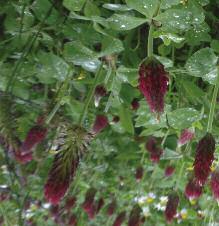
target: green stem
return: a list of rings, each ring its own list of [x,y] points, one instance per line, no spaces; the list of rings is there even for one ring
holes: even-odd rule
[[[148,47],[147,45],[148,57],[154,56],[153,55],[153,36],[154,26],[152,22],[151,22],[149,30],[148,39]]]
[[[212,126],[214,118],[214,114],[217,100],[217,96],[219,87],[219,66],[218,68],[217,77],[215,86],[214,88],[212,100],[210,110],[208,122],[207,128],[207,132],[211,133],[212,131]]]
[[[98,82],[100,77],[103,64],[102,61],[96,73],[94,82],[92,87],[89,91],[87,98],[86,98],[84,107],[81,115],[79,120],[79,124],[82,125],[83,123],[83,121],[87,113],[87,110],[90,103],[94,94],[95,90],[95,88]]]
[[[58,104],[57,102],[55,106],[48,116],[45,122],[45,124],[49,124],[52,119],[56,113],[59,109],[61,105],[61,103],[59,100]]]

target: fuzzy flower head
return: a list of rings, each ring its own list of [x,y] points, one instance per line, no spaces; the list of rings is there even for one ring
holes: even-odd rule
[[[142,166],[138,166],[140,167],[137,167],[135,174],[135,177],[138,182],[142,179],[144,171],[143,167]]]
[[[201,187],[199,183],[196,183],[198,182],[194,179],[191,179],[186,186],[185,191],[185,196],[190,200],[196,199],[200,197],[202,193],[202,185]]]
[[[107,127],[109,123],[107,117],[103,115],[97,115],[93,126],[93,129],[92,129],[95,134],[99,133],[100,132],[106,127]]]
[[[167,222],[170,223],[171,223],[173,219],[177,212],[177,208],[179,203],[179,198],[177,194],[175,193],[173,193],[169,195],[168,198],[168,199],[165,211],[165,217]]]
[[[146,147],[145,145],[147,151],[149,152],[151,161],[155,163],[159,162],[160,158],[163,153],[163,151],[159,146],[157,141],[155,137],[151,137],[147,140],[146,145]]]
[[[73,214],[70,218],[68,224],[68,226],[73,226],[77,225],[77,219],[75,215]]]
[[[135,98],[134,98],[131,103],[132,109],[132,110],[136,111],[139,107],[140,106],[138,100]]]
[[[159,114],[163,112],[164,108],[164,98],[167,91],[168,83],[169,80],[167,72],[164,70],[164,66],[159,62],[155,59],[154,58],[152,59],[148,59],[140,65],[139,72],[139,89],[144,96],[150,108],[151,112],[154,112]]]
[[[165,176],[168,177],[172,176],[175,170],[176,169],[172,166],[167,166],[165,170]]]
[[[124,211],[120,213],[116,218],[113,224],[113,226],[121,226],[124,221],[125,221],[126,213],[125,211]]]
[[[194,132],[190,131],[192,130],[186,129],[184,130],[183,130],[178,141],[178,145],[181,146],[187,143],[194,138],[194,134],[195,136]]]
[[[193,164],[194,166],[194,172],[196,180],[202,185],[206,182],[211,170],[211,166],[214,159],[215,144],[215,140],[213,136],[209,133],[207,133],[199,142],[196,149],[195,160]]]
[[[33,148],[38,144],[43,141],[43,140],[46,136],[47,132],[47,129],[41,126],[37,125],[33,127],[32,127],[27,134],[27,135],[24,141],[21,146],[21,150],[23,154],[24,153],[30,152],[32,148]]]
[[[58,153],[55,155],[52,166],[49,172],[47,181],[44,187],[44,195],[46,200],[56,206],[65,195],[74,176],[78,167],[80,160],[86,152],[90,141],[92,137],[92,135],[82,128],[78,126],[70,126],[64,122],[61,125],[60,132],[55,142],[55,146],[57,147]]]
[[[128,222],[128,226],[139,226],[141,222],[141,211],[142,211],[138,204],[134,205],[134,206],[131,211],[130,214]]]
[[[65,205],[65,209],[69,211],[72,207],[73,208],[76,203],[76,197],[72,197],[74,196],[70,197],[66,200]]]
[[[105,96],[107,92],[103,85],[99,85],[97,86],[96,86],[94,95],[95,103],[95,107],[98,107],[100,102],[101,98]]]
[[[219,200],[219,170],[217,170],[213,172],[211,176],[210,186],[214,197],[216,200]]]
[[[96,189],[92,188],[90,188],[86,193],[84,203],[83,201],[82,207],[84,210],[88,215],[89,219],[93,219],[95,215],[95,211],[96,211],[94,200],[96,193]]]

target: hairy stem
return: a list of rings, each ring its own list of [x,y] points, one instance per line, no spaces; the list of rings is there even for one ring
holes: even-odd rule
[[[207,132],[211,133],[212,131],[212,126],[214,118],[214,114],[216,105],[218,92],[219,86],[219,71],[218,69],[216,83],[214,88],[211,104],[209,116],[207,128]],[[219,70],[219,67],[218,68]]]
[[[152,22],[150,25],[148,37],[148,47],[147,45],[148,57],[149,57],[153,56],[153,36],[154,26]]]

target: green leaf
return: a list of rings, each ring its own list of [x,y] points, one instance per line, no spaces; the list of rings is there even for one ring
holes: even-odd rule
[[[80,11],[82,8],[86,0],[64,0],[63,5],[68,9],[71,11]]]
[[[100,11],[98,7],[93,3],[91,1],[87,1],[85,6],[84,11],[85,16],[89,17],[96,16],[100,16]]]
[[[115,11],[127,11],[132,10],[128,7],[127,6],[127,5],[118,4],[114,4],[106,3],[107,4],[103,4],[103,7],[110,10]]]
[[[175,5],[177,5],[181,3],[181,0],[162,0],[161,3],[161,9],[165,9],[170,8]]]
[[[190,74],[191,75],[196,77],[200,77],[205,81],[209,82],[211,84],[215,84],[215,80],[217,75],[217,68],[216,66],[218,58],[214,53],[214,51],[210,48],[203,48],[192,55],[188,60],[185,66],[188,71]]]
[[[121,31],[122,30],[130,30],[139,26],[142,24],[147,22],[147,19],[139,18],[128,15],[125,15],[115,14],[106,20],[109,22],[109,25],[112,29]]]
[[[211,45],[210,43],[212,49],[217,53],[219,53],[219,40],[215,40],[215,39],[211,41]]]
[[[134,129],[132,121],[132,118],[130,112],[125,106],[121,106],[119,110],[119,114],[121,122],[121,124],[125,131],[131,134],[134,134]]]
[[[146,16],[146,17],[150,19],[151,17],[152,19],[157,10],[159,5],[159,0],[140,0],[142,1],[136,0],[126,0],[127,5],[131,8],[134,9],[139,12]]]
[[[170,126],[176,128],[174,129],[181,130],[190,127],[191,127],[192,123],[193,123],[201,119],[201,113],[196,110],[192,108],[181,108],[167,114],[168,116],[168,121]]]
[[[124,83],[129,83],[133,86],[136,87],[138,84],[138,69],[131,68],[127,68],[123,66],[122,66],[118,68],[116,72],[118,77],[119,77],[120,80]]]
[[[170,45],[171,43],[171,41],[176,43],[180,43],[186,39],[183,37],[181,37],[173,33],[167,33],[160,31],[158,31],[154,33],[154,37],[160,37],[163,41],[165,45]]]

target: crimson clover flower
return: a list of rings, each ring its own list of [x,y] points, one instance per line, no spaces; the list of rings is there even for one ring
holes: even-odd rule
[[[195,179],[191,179],[187,184],[185,190],[185,196],[189,199],[195,199],[200,197],[202,193],[202,186],[200,186],[200,185]]]
[[[177,212],[177,208],[179,203],[179,198],[177,194],[176,193],[172,193],[168,196],[168,200],[166,205],[165,214],[166,221],[169,223],[171,223],[173,219]]]

